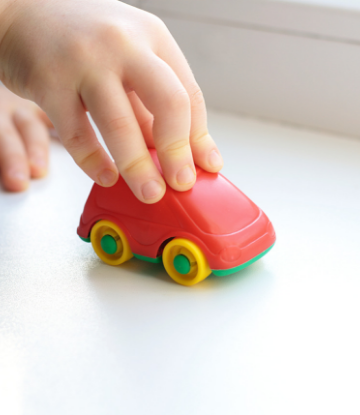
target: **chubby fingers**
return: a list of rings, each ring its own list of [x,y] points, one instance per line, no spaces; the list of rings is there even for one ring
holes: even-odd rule
[[[54,128],[53,124],[49,118],[44,111],[42,111],[37,105],[36,112],[36,113],[38,117],[43,123],[44,124],[45,124],[48,129],[52,129]]]
[[[16,192],[26,190],[29,184],[30,172],[25,148],[20,135],[10,117],[3,114],[0,117],[0,169],[1,179],[4,186],[7,190],[14,191]]]
[[[190,102],[188,94],[184,87],[172,69],[163,60],[153,55],[143,59],[136,59],[129,64],[127,83],[131,85],[145,106],[154,115],[153,128],[153,138],[161,166],[166,180],[175,190],[182,191],[188,190],[194,185],[196,178],[196,173],[189,139],[190,135],[191,113]]]
[[[136,91],[132,91],[127,94],[133,110],[138,123],[142,133],[143,137],[148,148],[155,148],[153,136],[153,124],[154,118],[152,114],[148,111],[135,92]]]
[[[38,178],[45,176],[47,172],[48,168],[49,140],[49,135],[48,130],[43,122],[31,111],[23,108],[18,108],[13,115],[13,120],[16,127],[22,138],[27,154],[31,177]]]
[[[99,142],[92,128],[82,103],[78,95],[71,93],[71,94],[60,96],[47,105],[45,103],[44,107],[59,135],[60,139],[67,150],[81,169],[91,178],[100,185],[106,187],[114,185],[118,178],[118,171],[114,163]]]
[[[83,83],[81,90],[82,99],[89,110],[104,139],[108,148],[114,159],[119,171],[137,198],[146,203],[154,203],[161,199],[165,193],[166,187],[164,180],[155,165],[146,146],[141,130],[128,97],[118,77],[114,75],[109,75],[99,80],[96,75]]]

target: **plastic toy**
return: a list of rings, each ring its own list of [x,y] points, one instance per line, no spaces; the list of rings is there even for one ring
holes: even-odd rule
[[[154,263],[163,263],[168,275],[179,284],[193,285],[203,280],[212,273],[217,276],[224,276],[239,271],[259,259],[271,249],[275,242],[275,231],[267,216],[245,195],[221,174],[209,173],[196,166],[197,180],[193,188],[186,192],[178,192],[167,186],[166,193],[162,200],[154,204],[144,204],[134,196],[121,176],[113,187],[107,188],[94,184],[84,209],[77,232],[81,239],[91,243],[96,253],[105,263],[116,266],[134,257]],[[156,166],[161,170],[155,150],[149,149]]]

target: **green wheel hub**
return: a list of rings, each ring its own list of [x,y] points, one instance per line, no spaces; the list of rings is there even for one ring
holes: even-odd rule
[[[104,252],[110,255],[112,255],[116,253],[117,249],[117,243],[115,239],[110,235],[106,235],[102,237],[101,242],[101,246]]]
[[[181,274],[187,274],[190,272],[191,266],[189,259],[185,256],[180,254],[175,257],[173,263],[176,271],[180,273]]]

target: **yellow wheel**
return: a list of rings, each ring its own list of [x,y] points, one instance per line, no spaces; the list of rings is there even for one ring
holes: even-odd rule
[[[211,271],[207,259],[199,247],[191,241],[181,238],[175,238],[168,243],[165,247],[162,255],[164,267],[171,278],[178,283],[183,285],[190,286],[198,283],[210,275]]]
[[[133,257],[129,243],[125,234],[117,225],[107,220],[101,220],[94,225],[91,231],[90,238],[93,248],[95,252],[101,260],[110,265],[118,265],[123,263]]]

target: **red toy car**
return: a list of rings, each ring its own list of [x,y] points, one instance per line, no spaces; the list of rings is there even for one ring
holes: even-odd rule
[[[275,243],[275,231],[267,216],[246,196],[220,173],[208,173],[197,166],[197,182],[191,190],[184,192],[178,192],[167,186],[166,193],[162,200],[154,204],[145,204],[137,200],[121,176],[113,187],[107,188],[94,184],[84,209],[77,232],[81,239],[91,243],[98,256],[106,263],[112,265],[118,265],[133,257],[155,263],[162,262],[171,278],[182,285],[194,285],[207,277],[211,272],[217,276],[224,276],[235,272],[246,267],[267,253]],[[156,166],[161,170],[155,150],[149,149]]]

